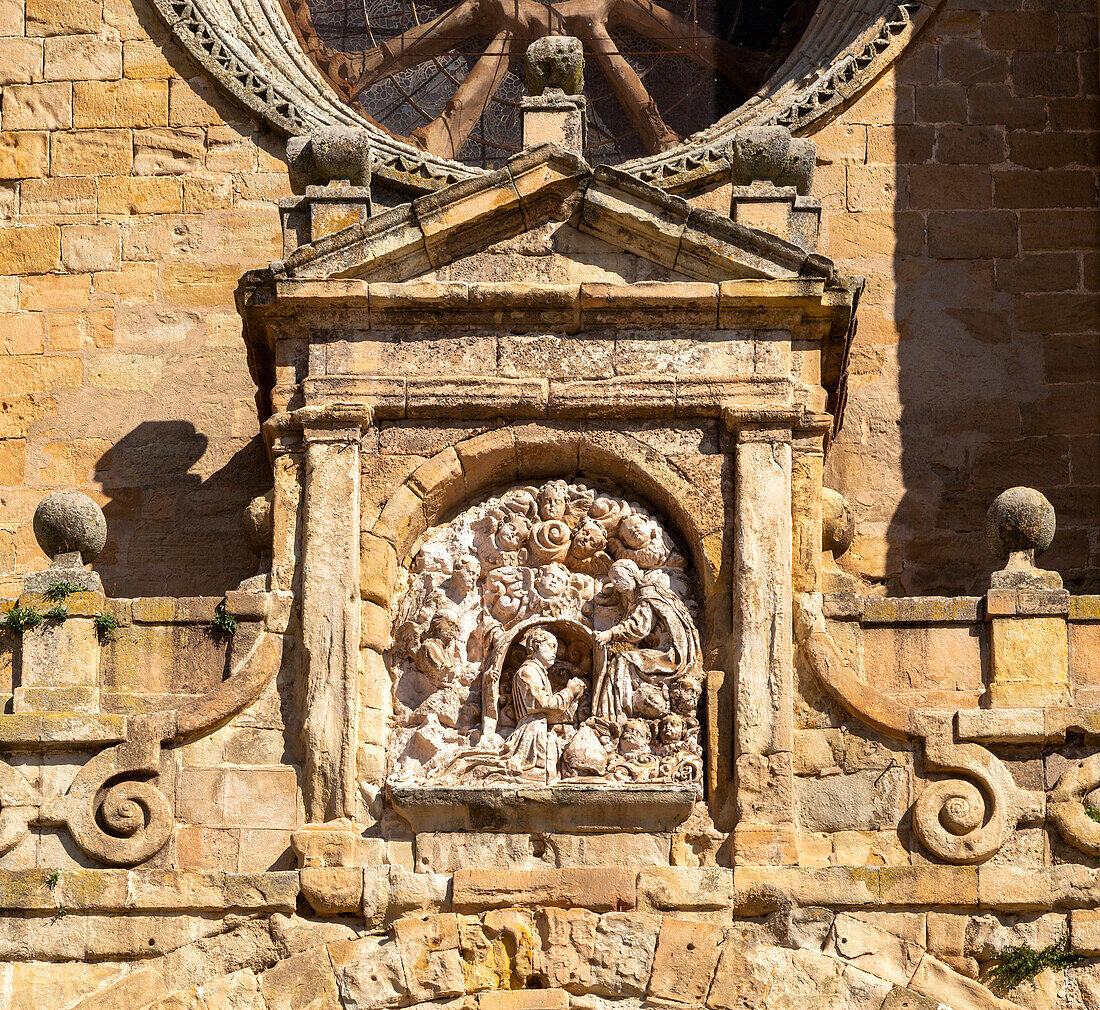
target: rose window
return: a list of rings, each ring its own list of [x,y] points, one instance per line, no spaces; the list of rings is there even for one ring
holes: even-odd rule
[[[431,154],[484,167],[494,166],[520,149],[520,100],[524,92],[522,58],[530,42],[545,35],[575,35],[584,43],[588,130],[587,158],[594,163],[617,163],[668,150],[721,119],[756,91],[799,42],[818,0],[768,0],[753,5],[717,0],[513,0],[284,0],[292,24],[306,51],[342,97],[381,128]]]

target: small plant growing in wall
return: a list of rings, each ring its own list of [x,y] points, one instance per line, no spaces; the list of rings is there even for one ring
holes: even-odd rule
[[[47,601],[57,604],[65,600],[70,594],[83,592],[83,587],[79,584],[75,582],[67,580],[60,580],[51,583],[45,590],[43,595]]]
[[[1027,945],[1012,946],[1002,951],[998,959],[999,963],[990,971],[991,987],[1000,993],[1007,993],[1038,975],[1047,968],[1056,971],[1072,967],[1084,960],[1083,956],[1070,951],[1068,934],[1064,936],[1057,942],[1038,951]]]
[[[211,625],[211,634],[218,639],[229,637],[236,631],[238,620],[233,614],[227,612],[223,603],[218,605],[215,611],[215,615]]]
[[[5,630],[20,633],[29,628],[35,628],[43,622],[43,616],[33,607],[22,607],[15,605],[0,620],[0,626]]]
[[[62,605],[58,603],[45,612],[45,619],[53,621],[62,621],[69,616],[68,610]]]
[[[60,871],[55,869],[47,874],[46,883],[47,887],[52,890],[54,888],[58,885],[60,878]]]
[[[1095,822],[1100,823],[1100,808],[1098,808],[1087,800],[1082,802],[1082,804],[1086,815]]]
[[[67,915],[67,910],[63,904],[58,904],[52,917],[52,922],[56,922]]]
[[[104,612],[96,615],[93,619],[93,625],[100,640],[104,642],[108,642],[112,640],[119,627],[119,623],[116,617],[112,614]]]

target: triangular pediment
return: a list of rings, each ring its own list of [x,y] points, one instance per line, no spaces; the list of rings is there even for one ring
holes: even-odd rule
[[[833,278],[832,262],[789,241],[700,208],[609,166],[593,169],[580,158],[548,144],[518,154],[497,171],[449,186],[297,248],[272,272],[298,279],[358,278],[375,281],[400,281],[438,276],[450,266],[552,225],[560,233],[552,240],[561,247],[555,252],[579,263],[603,246],[634,275],[625,279],[725,281],[743,279]],[[625,266],[629,257],[649,264],[643,268]],[[474,268],[466,277],[491,280],[491,276],[478,277]]]

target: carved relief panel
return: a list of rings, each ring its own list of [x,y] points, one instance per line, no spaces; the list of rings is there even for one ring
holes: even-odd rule
[[[541,484],[514,486],[463,511],[452,521],[429,532],[410,566],[395,620],[389,663],[394,681],[396,731],[390,739],[391,783],[698,783],[703,769],[699,706],[704,680],[692,573],[661,520],[640,502],[582,484],[554,478]]]

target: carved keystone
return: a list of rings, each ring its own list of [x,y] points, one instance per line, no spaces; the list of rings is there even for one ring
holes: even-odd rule
[[[370,148],[370,135],[367,130],[340,126],[326,126],[313,131],[309,135],[292,137],[287,143],[287,156],[292,192],[305,195],[307,185],[323,186],[333,182],[345,182],[352,186],[368,188],[371,183]]]
[[[65,581],[79,584],[85,591],[103,593],[103,587],[99,575],[82,567],[97,558],[106,543],[107,528],[104,514],[98,504],[85,494],[75,491],[59,491],[46,496],[37,506],[33,520],[33,531],[40,547],[52,560],[48,571],[28,575],[25,582],[27,592],[43,592],[52,582]]]
[[[734,186],[745,186],[760,181],[771,184],[778,188],[793,186],[799,195],[808,196],[811,190],[816,158],[816,146],[812,140],[792,137],[788,129],[776,126],[761,126],[744,130],[734,138],[730,152]]]
[[[537,40],[526,50],[526,86],[529,96],[540,96],[548,89],[558,89],[567,95],[580,95],[584,89],[584,67],[583,46],[579,39],[567,36],[547,36]]]

